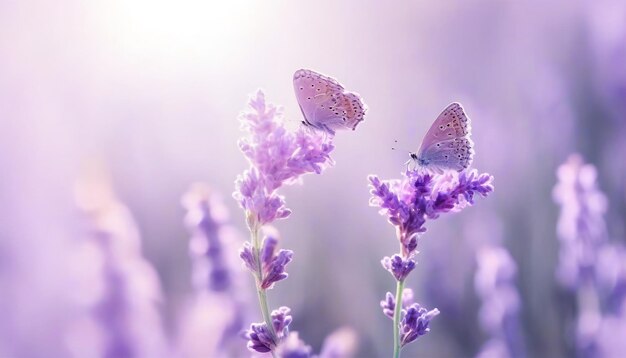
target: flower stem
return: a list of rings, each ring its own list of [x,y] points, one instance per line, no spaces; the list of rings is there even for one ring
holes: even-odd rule
[[[266,290],[261,287],[263,276],[262,265],[260,255],[260,248],[261,244],[259,238],[259,228],[255,226],[251,231],[253,251],[257,265],[257,273],[255,276],[256,289],[262,315],[274,342],[278,343],[277,335],[274,329],[271,318],[267,299]],[[270,351],[274,358],[276,357],[274,350]]]
[[[400,326],[402,303],[402,295],[404,287],[404,280],[400,281],[397,281],[396,293],[395,298],[395,302],[396,302],[394,311],[393,322],[394,351],[393,356],[395,358],[399,358],[400,356],[401,345],[400,338],[399,326]]]

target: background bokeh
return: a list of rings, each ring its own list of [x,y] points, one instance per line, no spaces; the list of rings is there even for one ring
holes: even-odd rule
[[[284,106],[285,117],[296,126],[302,118],[292,90],[292,72],[308,67],[339,79],[347,89],[360,93],[369,107],[366,119],[355,132],[340,132],[335,139],[335,166],[320,176],[306,176],[303,184],[283,189],[293,216],[276,224],[282,235],[281,246],[296,251],[289,278],[270,293],[271,306],[290,305],[294,318],[293,327],[317,352],[326,334],[341,326],[353,326],[359,335],[360,356],[386,356],[391,350],[391,323],[380,313],[379,302],[395,283],[378,262],[398,249],[393,229],[368,203],[367,175],[375,173],[384,178],[398,177],[409,150],[415,150],[435,116],[451,101],[460,101],[471,118],[476,152],[474,167],[495,176],[496,193],[466,211],[433,222],[422,240],[417,269],[409,281],[419,302],[442,310],[430,334],[406,349],[405,356],[440,357],[473,357],[485,340],[476,316],[480,303],[473,289],[476,249],[488,241],[504,244],[519,267],[517,282],[522,300],[522,333],[531,356],[566,356],[568,330],[555,277],[558,248],[556,226],[559,210],[552,198],[556,168],[574,151],[598,167],[599,185],[610,201],[606,221],[611,240],[624,242],[626,230],[626,4],[621,0],[530,2],[488,0],[472,1],[408,2],[391,6],[383,2],[341,1],[195,1],[133,0],[48,2],[44,1],[0,1],[0,312],[0,353],[10,357],[60,357],[69,355],[65,330],[76,311],[70,293],[81,288],[67,277],[82,268],[68,264],[85,230],[74,196],[75,184],[95,162],[107,169],[117,196],[132,212],[142,239],[142,253],[157,272],[164,293],[160,308],[165,335],[174,338],[181,329],[177,321],[192,291],[191,265],[181,197],[194,181],[206,182],[222,196],[234,226],[247,236],[243,214],[231,197],[235,177],[248,166],[236,143],[241,134],[237,117],[250,94],[262,87],[269,101]],[[454,319],[446,315],[445,304],[458,310]]]

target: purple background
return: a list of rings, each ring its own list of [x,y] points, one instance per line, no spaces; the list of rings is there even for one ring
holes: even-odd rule
[[[293,216],[276,224],[282,235],[282,247],[295,250],[289,278],[269,294],[271,306],[290,305],[294,318],[293,327],[317,352],[326,334],[344,324],[358,329],[361,351],[383,356],[391,351],[391,326],[378,304],[395,282],[379,265],[380,258],[397,250],[393,228],[368,205],[367,175],[375,173],[384,178],[398,177],[409,150],[415,150],[434,117],[451,101],[461,101],[472,121],[476,169],[494,174],[496,193],[459,215],[448,216],[432,224],[420,244],[417,268],[409,281],[418,301],[443,312],[432,324],[433,332],[407,348],[405,355],[453,357],[475,355],[486,338],[478,327],[478,299],[473,290],[476,248],[487,242],[502,242],[517,263],[523,334],[535,357],[564,355],[568,333],[554,276],[558,248],[556,225],[559,209],[550,196],[556,181],[555,170],[572,152],[579,152],[599,169],[599,185],[609,198],[607,221],[610,236],[617,241],[626,238],[626,4],[619,0],[532,2],[477,1],[415,2],[392,6],[380,2],[206,1],[5,1],[0,2],[0,300],[0,352],[22,357],[68,355],[64,333],[75,309],[69,294],[78,288],[68,281],[70,273],[82,270],[71,258],[84,229],[72,195],[75,183],[95,161],[107,168],[118,196],[132,211],[142,236],[144,255],[157,271],[163,288],[163,325],[168,336],[175,337],[180,328],[176,322],[192,292],[188,240],[180,199],[193,181],[204,181],[221,193],[235,226],[245,235],[244,217],[231,195],[234,179],[247,165],[236,144],[240,134],[236,118],[251,93],[263,87],[269,102],[284,105],[286,118],[297,125],[302,118],[292,91],[291,75],[299,68],[310,68],[337,78],[347,89],[360,93],[370,109],[356,132],[340,132],[335,139],[335,167],[283,191]],[[395,139],[403,150],[391,151]]]

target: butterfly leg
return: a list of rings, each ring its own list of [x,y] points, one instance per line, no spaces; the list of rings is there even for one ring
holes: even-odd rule
[[[413,159],[410,159],[405,162],[406,167],[406,171],[410,171],[410,165],[415,162],[414,161]]]

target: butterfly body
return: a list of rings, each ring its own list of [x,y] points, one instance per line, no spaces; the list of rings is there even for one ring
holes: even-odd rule
[[[415,163],[417,167],[437,173],[442,173],[446,170],[451,170],[462,171],[466,169],[471,165],[473,158],[473,143],[470,138],[471,132],[470,120],[459,103],[452,103],[446,107],[433,123],[425,136],[417,153],[410,153],[411,161]]]
[[[354,129],[364,118],[366,106],[358,94],[346,91],[342,85],[334,79],[310,70],[302,69],[295,72],[293,79],[294,89],[298,103],[304,118],[303,124],[323,131],[333,135],[337,129]]]

